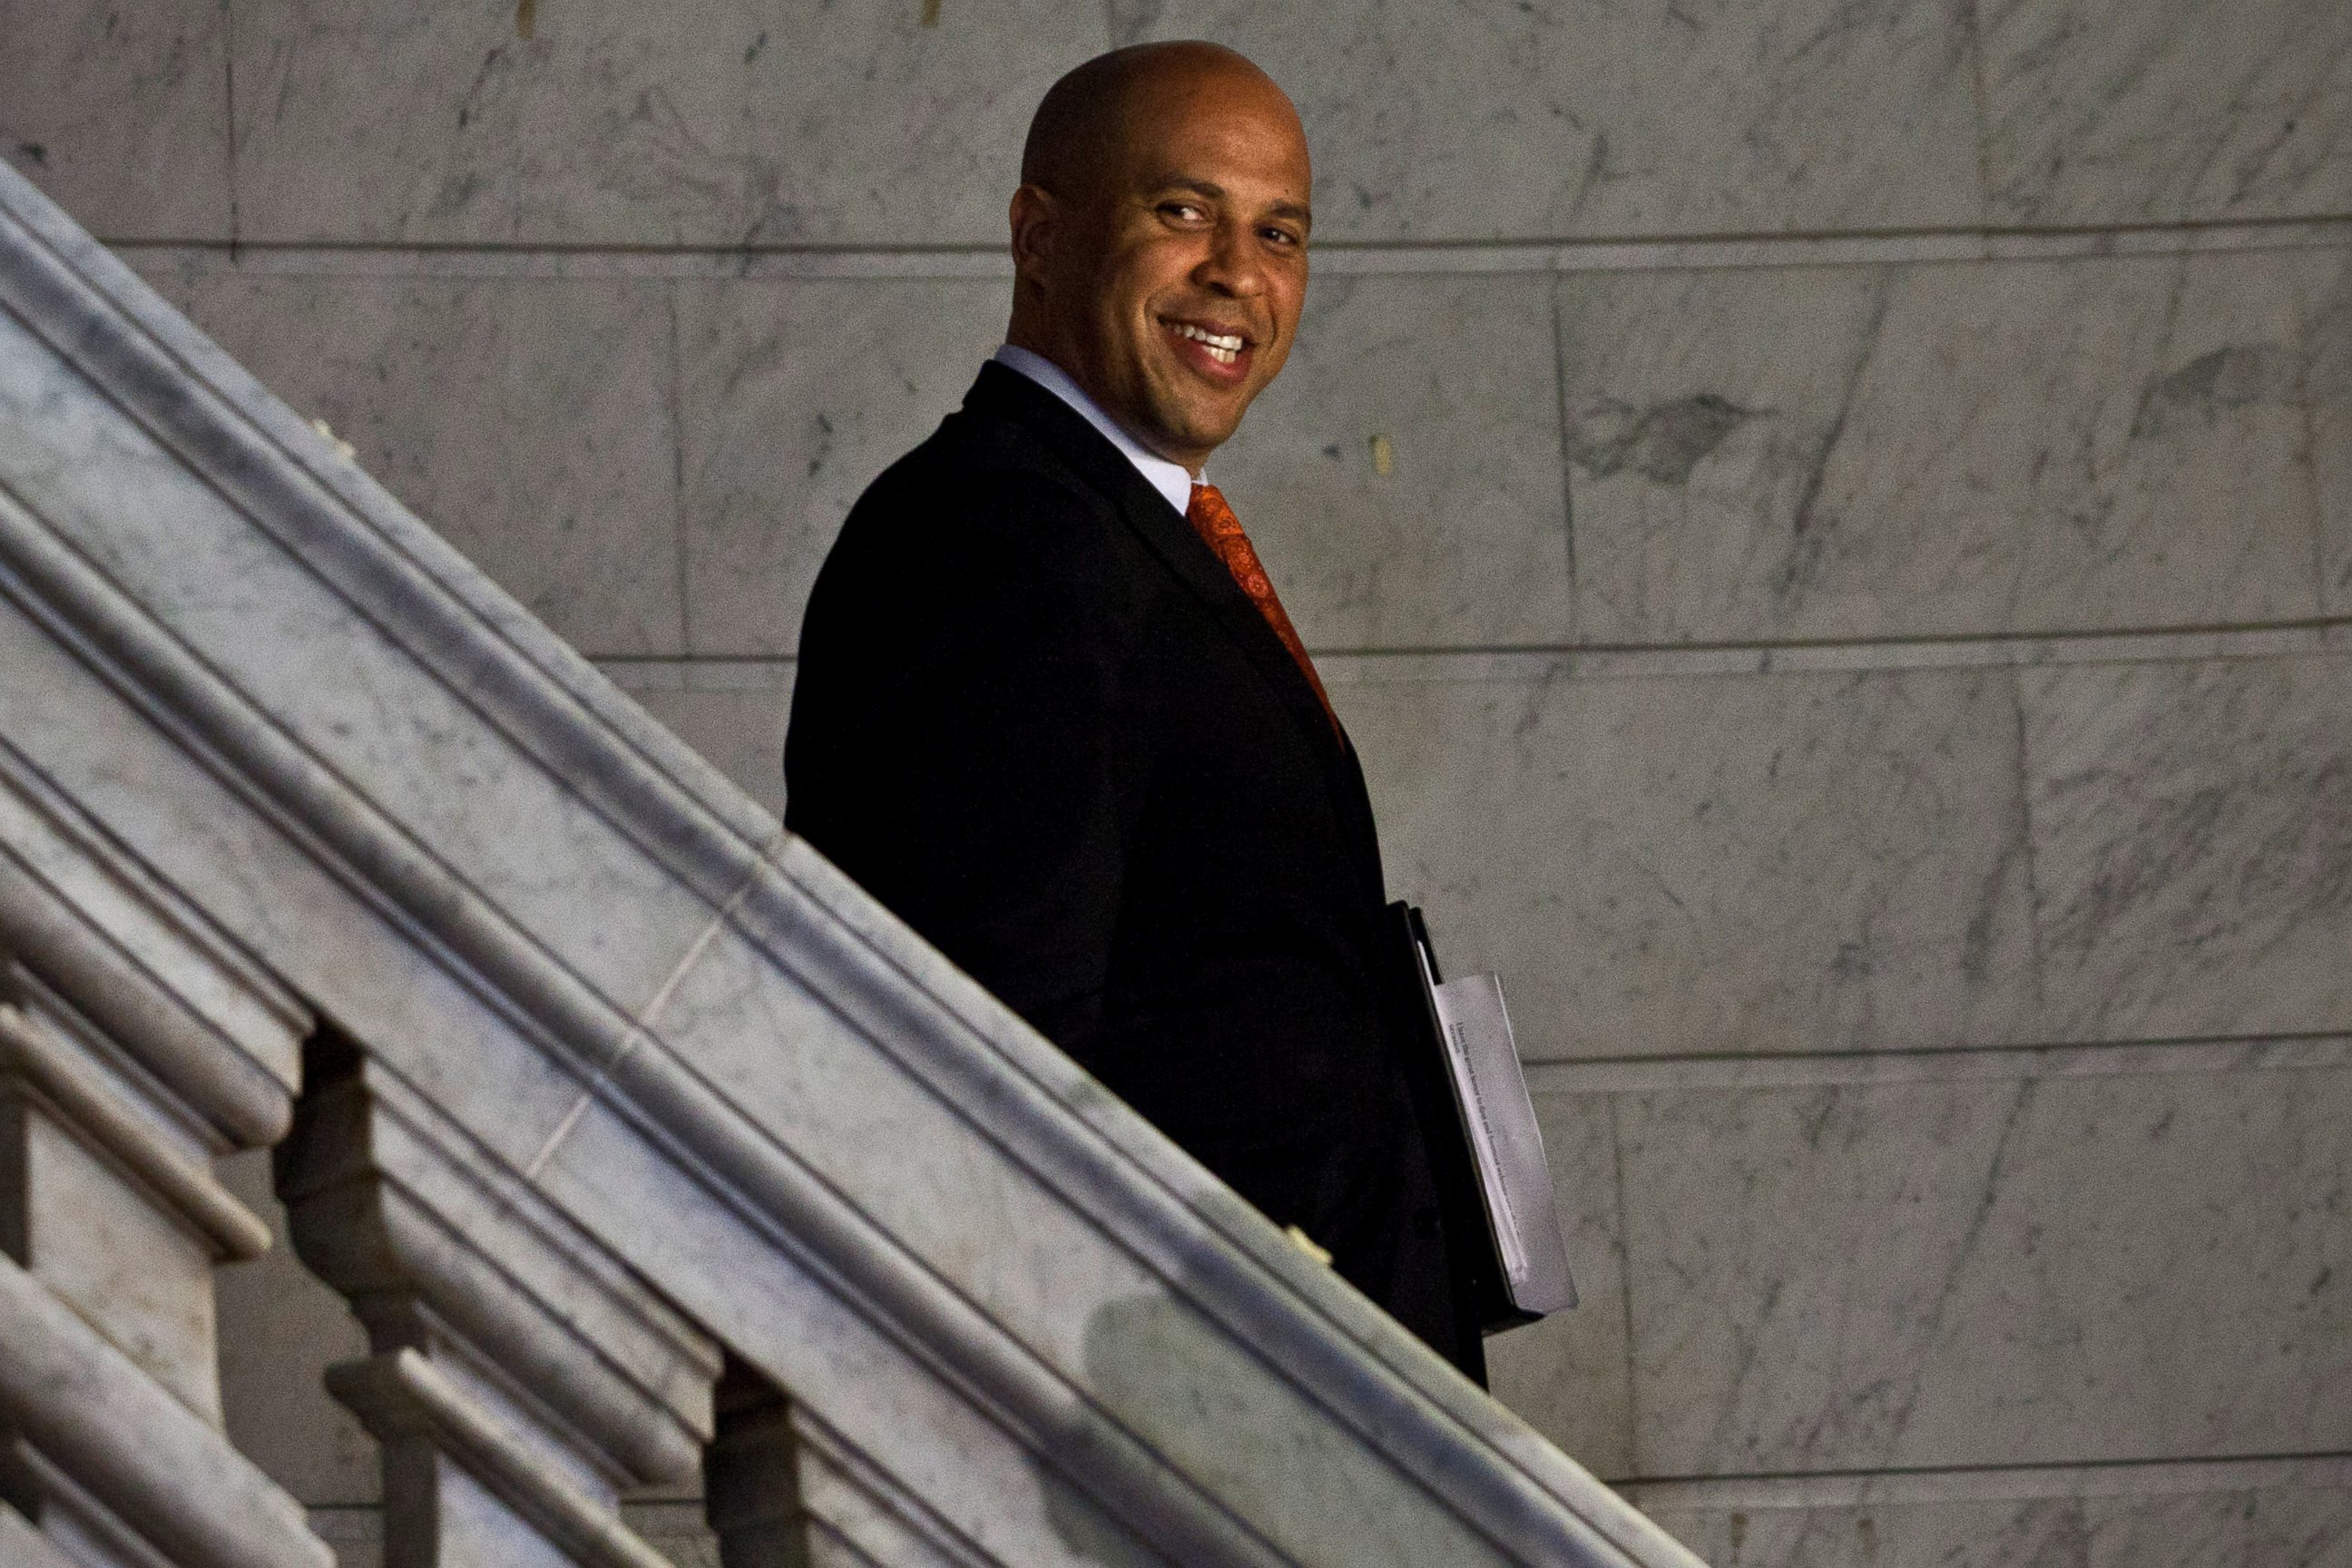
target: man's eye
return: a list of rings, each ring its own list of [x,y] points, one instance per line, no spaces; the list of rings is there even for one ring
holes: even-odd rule
[[[1298,236],[1289,231],[1277,228],[1268,228],[1261,231],[1263,237],[1279,246],[1293,247],[1299,245],[1301,241]]]
[[[1202,216],[1202,209],[1194,205],[1187,203],[1167,203],[1160,210],[1165,215],[1187,221],[1197,219]]]

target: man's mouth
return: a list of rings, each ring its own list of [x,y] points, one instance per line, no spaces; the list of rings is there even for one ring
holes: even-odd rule
[[[1229,383],[1243,378],[1253,346],[1249,338],[1240,332],[1190,321],[1168,321],[1163,323],[1177,341],[1181,356],[1216,381]]]
[[[1246,345],[1246,340],[1238,333],[1217,333],[1192,324],[1175,323],[1177,334],[1205,344],[1211,355],[1220,363],[1232,364],[1237,363],[1240,353]]]

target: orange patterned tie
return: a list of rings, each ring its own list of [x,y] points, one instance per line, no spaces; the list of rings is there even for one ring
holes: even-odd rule
[[[1223,564],[1298,665],[1319,700],[1337,735],[1340,726],[1324,687],[1298,636],[1282,606],[1263,565],[1225,499],[1213,485],[1196,481],[1192,490],[1186,521]]]

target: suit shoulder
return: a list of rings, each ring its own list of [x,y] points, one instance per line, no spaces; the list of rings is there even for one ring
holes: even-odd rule
[[[961,412],[947,418],[937,432],[885,470],[861,498],[857,510],[911,510],[924,515],[1034,514],[1041,524],[1076,517],[1115,518],[1114,506],[1042,442],[1012,422]]]
[[[1112,502],[1068,469],[982,431],[980,439],[954,420],[878,477],[854,506],[821,571],[808,612],[811,631],[845,616],[903,623],[908,618],[992,619],[1006,614],[1047,616],[1075,633],[1084,627],[1123,641],[1134,634],[1164,590],[1160,574]]]
[[[1149,562],[1113,502],[1023,433],[959,416],[880,475],[854,505],[835,549],[835,557],[876,557],[873,565],[899,574],[920,573],[927,564],[959,574],[990,565],[1097,594],[1124,577],[1150,581]]]

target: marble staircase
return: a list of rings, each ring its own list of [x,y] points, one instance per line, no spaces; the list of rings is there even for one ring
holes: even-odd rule
[[[699,1478],[727,1568],[790,1563],[1691,1564],[1695,1557],[1408,1338],[918,940],[547,632],[15,174],[0,167],[0,1564],[323,1568],[334,1560],[295,1503],[229,1444],[220,1415],[212,1268],[268,1245],[268,1228],[214,1175],[215,1156],[267,1146],[301,1260],[350,1301],[371,1353],[330,1371],[328,1387],[381,1442],[388,1565],[659,1568],[618,1507],[630,1489]]]

